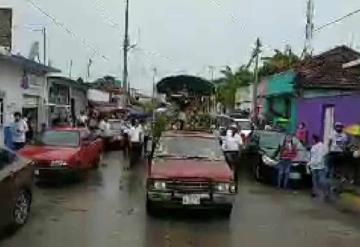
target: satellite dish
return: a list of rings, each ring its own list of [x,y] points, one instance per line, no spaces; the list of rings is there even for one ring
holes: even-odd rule
[[[39,51],[39,42],[37,41],[32,44],[28,58],[31,60],[34,60],[34,62],[37,57],[38,62],[40,62]]]

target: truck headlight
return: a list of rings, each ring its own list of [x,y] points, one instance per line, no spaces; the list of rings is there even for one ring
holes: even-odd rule
[[[226,193],[227,192],[235,192],[236,190],[236,186],[234,184],[228,183],[217,183],[215,186],[215,191],[220,192]]]
[[[157,190],[166,190],[166,182],[160,181],[154,181],[153,184],[153,188]]]
[[[54,160],[56,161],[51,161],[50,167],[51,166],[58,166],[63,167],[61,166],[66,166],[69,164],[65,161],[59,160]]]

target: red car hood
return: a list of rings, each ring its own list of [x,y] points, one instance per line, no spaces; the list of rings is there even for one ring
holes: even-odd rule
[[[201,179],[222,180],[227,181],[232,180],[233,174],[231,170],[227,164],[223,161],[217,161],[195,160],[163,160],[154,164],[151,169],[151,177],[154,178],[170,179],[175,178],[184,178]]]
[[[70,159],[77,153],[79,149],[77,148],[67,148],[57,147],[37,146],[28,146],[19,151],[20,155],[32,160],[50,161],[57,160],[62,160],[66,161]]]

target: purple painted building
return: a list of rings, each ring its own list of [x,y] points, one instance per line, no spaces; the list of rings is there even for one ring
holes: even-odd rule
[[[309,132],[309,136],[316,134],[322,137],[326,134],[328,128],[332,126],[334,122],[342,122],[345,126],[350,125],[356,123],[360,123],[360,95],[343,95],[341,96],[337,95],[335,96],[331,96],[312,98],[297,98],[297,117],[298,123],[303,122],[307,124]]]
[[[356,67],[345,67],[344,64],[360,58],[360,53],[357,52],[345,46],[341,46],[314,57],[309,61],[296,69],[297,75],[295,79],[295,90],[297,91],[296,104],[296,118],[297,123],[303,122],[307,125],[309,132],[309,136],[316,134],[321,136],[326,143],[331,133],[335,122],[341,122],[346,126],[360,122],[360,68]]]

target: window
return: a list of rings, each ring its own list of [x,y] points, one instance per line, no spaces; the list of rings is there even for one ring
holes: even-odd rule
[[[4,99],[0,98],[0,126],[3,125],[4,117],[3,118],[4,114],[4,107],[3,100]]]

